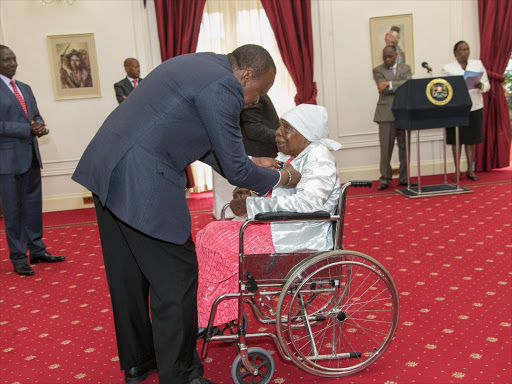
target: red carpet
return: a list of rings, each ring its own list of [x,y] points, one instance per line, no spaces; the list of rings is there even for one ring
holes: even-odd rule
[[[416,199],[408,199],[392,191],[376,192],[376,186],[368,193],[363,189],[351,189],[348,205],[344,247],[372,255],[388,269],[400,294],[400,322],[394,341],[381,359],[360,374],[337,380],[314,377],[281,360],[270,343],[250,343],[270,350],[276,361],[276,371],[272,383],[481,383],[512,383],[512,227],[512,169],[479,175],[480,181],[470,183],[472,194]],[[35,265],[36,276],[21,277],[12,272],[4,234],[0,228],[0,383],[123,383],[123,378],[118,365],[112,316],[93,209],[44,214],[45,240],[51,253],[68,255],[67,262],[51,265]],[[237,350],[233,345],[212,343],[205,363],[205,376],[217,383],[231,383],[230,367]],[[194,232],[211,221],[211,194],[198,194],[189,199]],[[266,327],[252,322],[249,328],[262,330]],[[158,383],[157,375],[152,375],[145,383]]]

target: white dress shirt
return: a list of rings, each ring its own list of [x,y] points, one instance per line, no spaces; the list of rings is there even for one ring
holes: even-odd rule
[[[5,76],[0,74],[0,77],[11,91],[14,95],[14,90],[11,84],[11,80],[14,80],[14,78],[11,79]],[[25,99],[22,92],[21,91],[18,85],[17,86],[18,91],[23,99],[24,101]]]
[[[461,66],[458,61],[455,61],[445,65],[442,70],[443,76],[463,76],[465,71],[479,72],[484,72],[480,81],[483,86],[481,90],[477,88],[470,89],[469,92],[472,102],[471,111],[482,109],[484,107],[482,93],[488,92],[490,88],[490,84],[488,78],[486,70],[480,60],[475,60],[469,59],[465,70]]]
[[[393,72],[394,77],[395,75],[396,77],[397,67],[398,64],[396,60],[395,63],[392,67],[388,68]],[[392,81],[389,81],[388,89],[391,90],[393,90]]]
[[[136,83],[138,87],[139,83],[139,78],[135,79],[130,77],[128,75],[127,78],[130,82],[133,87],[134,85],[134,80],[136,80],[137,83]]]

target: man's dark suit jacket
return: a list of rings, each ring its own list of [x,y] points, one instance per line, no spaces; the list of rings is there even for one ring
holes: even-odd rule
[[[23,95],[26,105],[28,114],[28,118],[14,94],[4,82],[0,78],[0,174],[21,174],[26,172],[31,165],[33,149],[41,168],[42,167],[37,138],[31,135],[30,128],[30,122],[31,120],[44,122],[39,113],[35,98],[29,85],[16,80],[16,85]]]
[[[186,166],[197,160],[201,160],[211,166],[231,183],[264,194],[277,184],[280,177],[278,172],[256,166],[247,156],[244,149],[239,124],[244,95],[242,87],[235,77],[227,56],[210,53],[197,53],[178,56],[163,63],[151,72],[134,92],[110,114],[86,149],[72,178],[99,197],[101,203],[107,207],[121,220],[136,229],[155,238],[177,244],[183,244],[190,236],[191,222],[186,200]]]
[[[242,111],[240,119],[240,123],[245,149],[248,155],[258,157],[268,157],[275,158],[277,155],[277,149],[275,139],[275,132],[279,126],[279,119],[271,100],[267,95],[262,95],[258,103]]]
[[[121,103],[134,89],[132,82],[126,77],[125,78],[114,84],[115,93],[118,103],[121,104]],[[139,78],[138,81],[137,86],[142,82],[143,78]]]

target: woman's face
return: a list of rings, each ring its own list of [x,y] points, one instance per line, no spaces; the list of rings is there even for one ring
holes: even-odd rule
[[[280,120],[280,125],[276,132],[276,142],[278,151],[288,155],[296,157],[311,143],[288,123],[284,120]]]
[[[470,54],[470,50],[469,45],[465,43],[462,43],[458,45],[456,50],[455,51],[455,55],[456,59],[460,62],[467,62]]]

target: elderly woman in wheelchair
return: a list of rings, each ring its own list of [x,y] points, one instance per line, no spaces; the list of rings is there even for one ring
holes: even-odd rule
[[[232,367],[232,377],[235,383],[251,382],[264,384],[270,382],[274,368],[272,357],[262,348],[246,348],[245,338],[267,336],[273,339],[283,357],[310,373],[321,376],[336,377],[351,374],[367,367],[386,349],[395,331],[398,315],[398,298],[394,284],[385,269],[371,257],[355,252],[342,251],[341,243],[346,189],[350,183],[342,187],[335,159],[330,150],[340,150],[340,144],[328,138],[327,111],[322,106],[302,104],[285,113],[276,132],[276,141],[279,152],[277,159],[283,163],[290,163],[302,176],[296,188],[277,187],[264,197],[252,196],[251,191],[236,189],[230,206],[234,214],[247,220],[218,221],[209,224],[197,234],[196,243],[199,271],[198,302],[198,325],[210,330],[213,325],[227,324],[227,328],[234,328],[234,319],[238,320],[236,326],[238,335],[218,336],[206,333],[203,348],[203,358],[206,354],[206,342],[220,339],[237,340],[240,352]],[[256,318],[262,323],[275,324],[277,337],[272,333],[248,334],[242,310],[243,302],[250,304]],[[296,216],[284,217],[282,212],[294,212],[304,216],[306,221],[298,222]],[[358,186],[369,186],[364,181]]]

